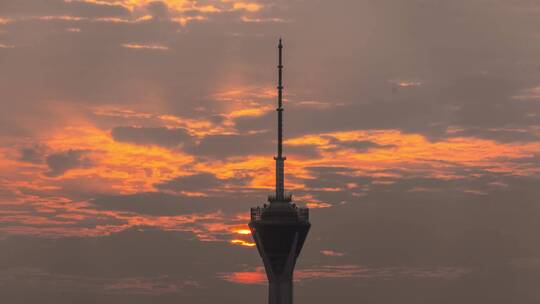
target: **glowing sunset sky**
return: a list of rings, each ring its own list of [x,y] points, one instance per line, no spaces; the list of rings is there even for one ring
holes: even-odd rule
[[[228,0],[0,0],[0,302],[14,303],[249,303],[265,301],[265,277],[247,226],[249,207],[262,204],[274,185],[277,37],[284,39],[286,185],[297,203],[312,208],[312,229],[297,268],[295,297],[298,303],[390,303],[528,304],[540,302],[540,247],[540,4],[533,1],[473,0],[244,1]]]

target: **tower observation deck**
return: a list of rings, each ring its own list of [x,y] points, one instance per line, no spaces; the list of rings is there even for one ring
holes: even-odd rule
[[[287,158],[282,155],[283,149],[283,96],[282,73],[283,68],[282,59],[282,52],[283,46],[280,38],[278,46],[279,59],[278,70],[278,106],[276,110],[278,115],[277,149],[276,164],[276,177],[275,194],[268,196],[269,204],[265,204],[261,207],[251,208],[251,219],[249,226],[259,253],[262,258],[269,284],[268,304],[293,304],[293,274],[295,265],[309,231],[311,225],[309,221],[309,208],[298,208],[292,201],[292,196],[285,194],[284,173],[284,163]]]

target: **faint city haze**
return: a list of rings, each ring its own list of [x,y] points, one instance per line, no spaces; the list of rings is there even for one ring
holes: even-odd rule
[[[0,0],[0,303],[42,304],[263,303],[268,290],[267,276],[247,222],[251,220],[249,208],[263,204],[268,194],[276,190],[276,40],[284,38],[283,148],[287,157],[284,184],[298,206],[308,207],[312,226],[294,271],[294,302],[300,304],[344,303],[400,304],[445,303],[474,304],[540,304],[540,238],[540,33],[540,2],[520,0],[360,0],[356,1],[276,0]]]

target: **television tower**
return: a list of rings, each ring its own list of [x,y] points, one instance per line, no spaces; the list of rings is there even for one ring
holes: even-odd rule
[[[278,47],[279,53],[278,76],[278,106],[276,110],[278,115],[278,134],[276,163],[276,179],[275,194],[268,197],[269,204],[265,204],[261,207],[251,208],[251,219],[249,226],[264,264],[269,284],[268,304],[293,304],[293,273],[295,265],[311,225],[309,221],[309,208],[298,208],[292,201],[292,195],[285,194],[284,179],[284,162],[286,158],[282,155],[283,137],[283,99],[282,71],[283,67],[282,60],[282,43],[280,38]]]

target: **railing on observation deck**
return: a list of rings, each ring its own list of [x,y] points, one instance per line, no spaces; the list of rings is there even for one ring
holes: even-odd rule
[[[292,200],[292,194],[285,193],[287,194],[284,194],[283,198],[278,198],[277,195],[273,194],[268,196],[268,201],[271,202],[283,201],[284,202],[291,202]]]
[[[292,207],[296,210],[298,222],[308,222],[309,220],[309,210],[308,208],[304,208],[298,207],[295,205]],[[251,221],[260,221],[261,219],[262,213],[269,207],[253,207],[255,208],[251,208]]]
[[[251,221],[257,221],[261,220],[261,214],[263,209],[259,207],[254,207],[256,208],[251,208]]]
[[[297,213],[298,211],[298,218],[300,222],[308,222],[309,220],[309,209],[307,208],[298,208]]]

